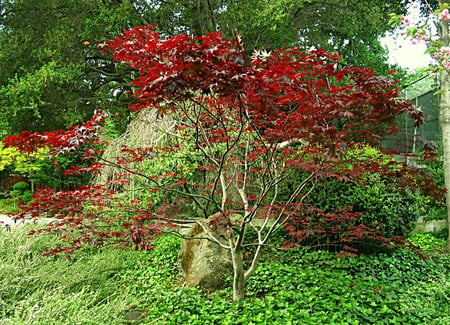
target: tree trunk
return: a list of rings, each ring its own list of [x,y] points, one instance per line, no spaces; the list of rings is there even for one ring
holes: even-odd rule
[[[444,91],[441,96],[440,111],[440,122],[442,134],[443,148],[443,164],[445,180],[445,185],[447,192],[445,196],[447,208],[447,216],[448,224],[450,225],[450,157],[450,74],[446,71],[442,71],[440,76],[441,82],[441,86]],[[445,248],[445,252],[450,253],[450,226],[449,231],[448,237]]]
[[[233,267],[234,276],[233,277],[233,300],[238,301],[244,298],[245,290],[245,275],[242,254],[242,250],[239,248],[233,248],[231,251]]]
[[[440,72],[440,87],[442,91],[440,102],[440,123],[442,135],[443,147],[443,164],[445,179],[445,186],[447,190],[446,196],[445,196],[447,208],[447,218],[449,226],[450,224],[450,148],[450,76],[449,71],[445,70]],[[445,46],[449,46],[449,26],[448,21],[440,19],[439,26],[440,40]],[[449,230],[448,237],[445,249],[445,252],[450,253],[450,225]]]
[[[195,36],[202,36],[208,33],[215,32],[216,30],[211,4],[209,0],[197,0],[193,2],[192,9],[192,29]]]

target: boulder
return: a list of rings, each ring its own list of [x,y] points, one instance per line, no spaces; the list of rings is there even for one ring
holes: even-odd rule
[[[226,278],[233,274],[231,255],[229,251],[221,247],[216,243],[205,239],[207,237],[202,228],[198,225],[194,225],[187,237],[191,239],[183,239],[181,242],[181,248],[178,257],[180,267],[185,276],[186,285],[199,287],[205,290],[212,291],[220,289],[224,287]],[[216,230],[216,234],[220,237]]]

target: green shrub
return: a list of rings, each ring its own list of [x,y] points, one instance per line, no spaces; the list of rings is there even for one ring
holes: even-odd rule
[[[24,203],[25,204],[29,203],[31,199],[32,193],[30,189],[30,184],[26,182],[22,181],[15,184],[9,188],[9,192],[10,198],[5,200],[4,203],[7,203],[12,204],[13,208],[13,212],[14,211],[18,204]],[[5,211],[4,212],[10,211],[12,210],[6,207]]]
[[[377,173],[369,173],[359,182],[343,181],[333,178],[329,178],[317,183],[310,195],[304,201],[322,210],[326,213],[332,213],[345,207],[351,207],[351,212],[358,212],[362,214],[355,223],[355,225],[363,224],[366,225],[378,225],[377,228],[381,230],[384,236],[389,237],[397,236],[406,237],[412,231],[419,216],[419,206],[417,200],[417,195],[406,189],[401,188],[394,180],[381,175]],[[350,152],[347,157],[354,161],[362,161],[368,159],[375,161],[381,164],[392,162],[392,158],[384,154],[377,149],[369,146],[365,146]],[[392,168],[396,168],[394,164]],[[349,168],[352,168],[349,163]]]
[[[14,200],[15,199],[10,198],[6,198],[4,199],[0,199],[0,213],[4,213],[17,212],[18,210],[17,205]]]
[[[354,224],[375,225],[380,224],[380,228],[386,237],[400,236],[405,237],[412,231],[419,216],[419,212],[415,195],[407,190],[402,190],[388,179],[384,179],[375,174],[367,177],[364,183],[355,183],[342,181],[335,179],[328,179],[316,185],[313,191],[305,201],[319,208],[328,214],[346,207],[352,207],[350,211],[363,213]]]
[[[448,226],[446,227],[436,231],[433,231],[431,234],[435,237],[442,240],[447,240],[449,232]]]
[[[24,192],[24,191],[29,189],[30,187],[30,186],[27,182],[21,181],[13,185],[12,188],[13,191],[17,191]]]

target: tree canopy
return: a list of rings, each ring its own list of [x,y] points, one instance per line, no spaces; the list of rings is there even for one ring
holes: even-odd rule
[[[384,63],[386,53],[377,40],[389,27],[386,22],[389,12],[400,13],[410,1],[385,0],[376,2],[351,0],[343,1],[245,0],[241,1],[229,0],[152,1],[136,0],[110,1],[86,1],[41,0],[13,1],[3,1],[0,13],[0,72],[0,114],[2,121],[0,128],[3,136],[25,130],[32,131],[54,130],[85,121],[90,118],[96,109],[119,114],[121,118],[118,127],[122,131],[127,123],[127,106],[133,101],[127,94],[134,73],[130,68],[113,62],[108,58],[99,54],[95,44],[117,36],[119,32],[132,27],[153,24],[162,35],[171,36],[183,33],[197,36],[220,30],[226,38],[241,33],[248,58],[255,49],[271,50],[283,47],[299,46],[304,49],[321,48],[343,55],[342,62],[356,66],[373,68],[385,74],[389,67]]]
[[[5,1],[1,13],[0,52],[0,113],[3,122],[2,129],[3,135],[25,130],[34,131],[54,130],[85,121],[92,117],[94,111],[101,109],[115,112],[127,107],[128,102],[112,91],[117,88],[123,88],[129,81],[129,71],[124,71],[101,56],[96,49],[96,43],[114,36],[121,30],[137,24],[133,19],[136,15],[134,8],[128,1],[59,1],[49,0],[31,1]]]

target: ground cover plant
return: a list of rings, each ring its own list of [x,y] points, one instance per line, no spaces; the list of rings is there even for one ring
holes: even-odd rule
[[[438,239],[428,234],[415,234],[409,238],[417,245],[421,245],[431,255],[427,261],[405,250],[398,250],[383,254],[336,258],[334,254],[300,248],[290,251],[272,251],[264,256],[257,268],[247,291],[246,297],[239,302],[233,302],[231,292],[226,290],[209,293],[185,286],[178,272],[176,263],[179,241],[177,237],[162,237],[153,251],[118,250],[109,247],[81,250],[70,260],[41,256],[49,242],[61,240],[55,234],[27,237],[27,229],[0,232],[0,325],[38,324],[256,324],[448,324],[450,312],[449,257],[441,254],[445,239]]]
[[[151,26],[131,29],[112,41],[101,45],[103,51],[110,51],[114,60],[128,65],[139,74],[132,84],[137,103],[130,108],[136,111],[151,109],[161,118],[171,118],[172,127],[160,131],[168,140],[163,147],[159,144],[136,148],[124,146],[116,159],[108,160],[102,155],[105,144],[100,135],[106,116],[99,113],[91,121],[66,131],[49,132],[42,134],[26,132],[4,139],[5,146],[28,152],[49,146],[54,158],[80,149],[91,166],[73,166],[66,173],[73,175],[100,171],[105,165],[116,167],[122,173],[108,183],[124,185],[133,177],[140,179],[144,195],[128,201],[120,200],[108,185],[80,187],[69,191],[42,190],[33,196],[33,201],[19,212],[18,217],[49,215],[59,219],[44,230],[63,234],[68,243],[49,250],[48,254],[70,253],[84,246],[102,246],[115,242],[138,249],[154,249],[154,238],[181,224],[194,224],[203,230],[205,237],[229,253],[233,271],[233,299],[243,299],[248,280],[255,271],[264,249],[273,235],[285,226],[291,238],[285,246],[295,246],[318,234],[330,234],[332,242],[339,241],[340,248],[355,252],[354,244],[363,241],[385,245],[404,243],[401,239],[384,237],[377,224],[356,222],[362,213],[343,206],[334,211],[324,211],[304,201],[317,184],[330,179],[357,183],[366,181],[365,177],[372,173],[398,184],[400,190],[421,190],[439,199],[442,193],[428,175],[403,163],[377,156],[356,159],[347,153],[365,146],[378,146],[383,136],[396,133],[395,118],[405,113],[419,125],[423,115],[401,97],[395,81],[376,75],[374,71],[341,65],[337,55],[318,50],[305,53],[297,48],[280,49],[271,53],[260,51],[247,59],[240,37],[228,41],[218,33],[194,38],[183,34],[164,39]],[[174,204],[182,200],[192,207],[190,214],[180,216]],[[180,152],[195,160],[189,166],[181,165],[177,156]],[[138,166],[142,162],[152,165],[159,172],[147,173]],[[159,170],[155,167],[172,157],[172,163]],[[254,237],[247,235],[250,229],[256,233]],[[383,149],[384,154],[394,154]]]

